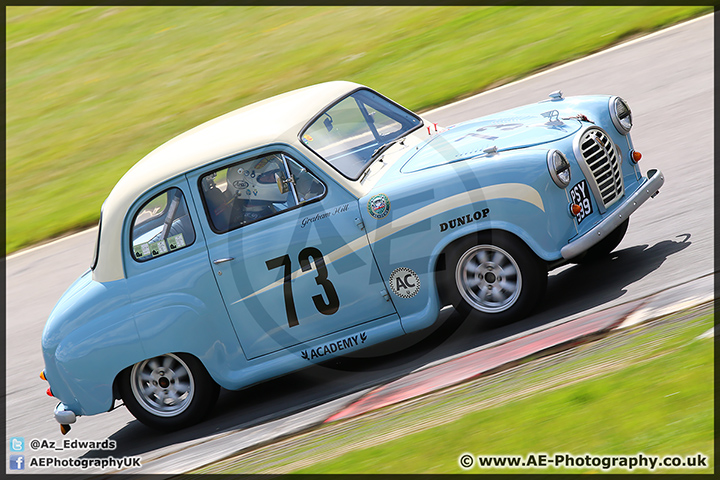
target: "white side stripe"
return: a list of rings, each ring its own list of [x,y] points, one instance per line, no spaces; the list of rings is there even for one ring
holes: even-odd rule
[[[518,199],[535,205],[544,212],[544,205],[539,192],[526,184],[512,183],[506,183],[479,188],[471,191],[460,193],[433,203],[393,221],[368,233],[371,244],[379,241],[407,227],[452,209],[475,203],[502,198]]]
[[[368,245],[367,240],[362,236],[361,236],[351,242],[346,244],[325,256],[325,261],[326,265],[329,264],[363,248]],[[267,286],[248,295],[230,304],[234,305],[247,299],[282,285],[284,277]],[[304,271],[300,268],[291,273],[291,281],[315,270],[313,269]]]
[[[539,192],[526,184],[512,183],[506,183],[479,188],[468,192],[463,192],[435,202],[420,209],[394,220],[387,224],[367,233],[370,243],[373,244],[403,229],[427,219],[450,210],[475,203],[502,198],[511,198],[531,203],[544,212],[544,205]],[[329,264],[368,246],[368,241],[361,236],[351,242],[333,251],[325,256],[325,264]],[[232,303],[234,305],[247,299],[282,285],[284,277]],[[291,281],[314,270],[303,271],[299,268],[291,273]]]

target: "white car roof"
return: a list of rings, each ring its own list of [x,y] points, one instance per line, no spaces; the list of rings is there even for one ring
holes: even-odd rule
[[[243,107],[202,124],[174,138],[155,149],[133,166],[117,183],[103,204],[102,223],[100,231],[98,255],[92,278],[101,283],[125,278],[122,256],[122,226],[129,209],[138,197],[151,188],[177,176],[206,164],[256,147],[273,143],[284,143],[296,146],[304,151],[298,138],[299,132],[311,118],[337,99],[360,87],[358,83],[335,81],[307,87],[286,93]],[[342,183],[347,184],[336,171],[319,161],[317,166]]]

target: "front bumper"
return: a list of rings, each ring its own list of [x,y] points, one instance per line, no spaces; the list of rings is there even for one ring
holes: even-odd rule
[[[636,190],[630,197],[625,200],[623,204],[589,231],[583,235],[562,248],[561,253],[562,257],[567,260],[573,259],[587,250],[599,242],[621,224],[648,199],[654,197],[664,183],[664,176],[660,170],[653,169],[648,171],[648,176],[647,181]]]

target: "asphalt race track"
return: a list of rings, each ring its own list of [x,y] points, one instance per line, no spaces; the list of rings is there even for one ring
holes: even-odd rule
[[[24,436],[26,461],[33,456],[50,455],[67,458],[142,456],[143,468],[132,473],[180,473],[256,443],[313,424],[369,388],[407,374],[427,364],[458,355],[475,348],[655,294],[667,294],[670,303],[713,298],[714,243],[713,238],[713,104],[713,15],[701,18],[437,110],[425,113],[426,118],[443,126],[520,105],[545,100],[550,92],[561,89],[565,96],[592,94],[618,94],[628,101],[634,116],[633,140],[636,149],[642,153],[641,169],[661,168],[666,180],[659,196],[650,200],[633,215],[626,237],[609,260],[586,266],[567,266],[552,272],[544,301],[534,316],[497,330],[485,331],[452,322],[375,351],[321,365],[240,392],[222,392],[212,417],[195,427],[169,435],[158,434],[136,421],[125,408],[92,417],[80,417],[65,438],[51,412],[58,401],[45,395],[47,384],[37,376],[43,367],[39,342],[45,322],[60,294],[90,265],[95,229],[7,257],[7,372],[7,438]],[[86,440],[114,439],[118,447],[113,451],[66,450],[33,452],[28,447],[31,439],[60,441],[64,438]],[[34,469],[30,472],[81,473],[78,469],[56,470]]]

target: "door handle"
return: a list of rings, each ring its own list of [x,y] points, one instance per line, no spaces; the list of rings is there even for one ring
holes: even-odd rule
[[[234,257],[226,257],[228,258],[224,258],[218,259],[213,261],[213,263],[217,265],[218,264],[234,260]]]

